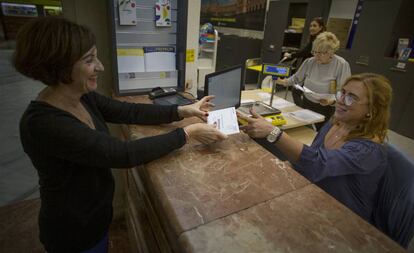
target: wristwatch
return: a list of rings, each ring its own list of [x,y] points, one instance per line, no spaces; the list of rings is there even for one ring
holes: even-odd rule
[[[282,131],[282,130],[277,127],[274,127],[272,131],[270,133],[266,138],[268,142],[272,143],[276,143],[280,138],[283,132]]]

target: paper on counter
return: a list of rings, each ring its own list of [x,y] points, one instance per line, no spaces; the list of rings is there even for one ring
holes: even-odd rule
[[[236,112],[235,107],[229,107],[231,108],[219,109],[221,110],[210,111],[208,116],[207,121],[208,124],[212,124],[216,123],[218,130],[223,133],[227,135],[235,134],[240,132],[239,129]]]
[[[272,102],[272,107],[275,108],[280,109],[288,107],[295,106],[295,104],[288,101],[284,99],[280,98],[274,98],[274,100]],[[266,101],[263,102],[268,105],[270,102],[270,100],[268,100]]]
[[[311,90],[306,87],[296,84],[295,83],[294,88],[295,88],[302,91],[306,94],[306,96],[317,101],[322,100],[320,99],[333,100],[335,99],[335,95],[333,94],[329,94],[317,93]]]
[[[304,110],[300,110],[288,113],[289,115],[298,120],[308,122],[314,122],[325,119],[325,116],[307,109],[302,109]]]
[[[258,92],[257,95],[259,96],[262,101],[269,100],[270,100],[271,95],[270,93],[262,92]]]
[[[255,100],[251,99],[241,99],[241,104],[252,103],[257,102]]]

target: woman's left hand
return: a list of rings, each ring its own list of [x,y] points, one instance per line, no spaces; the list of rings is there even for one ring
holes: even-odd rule
[[[214,108],[214,104],[210,102],[214,97],[215,96],[209,95],[211,96],[206,96],[197,102],[193,104],[184,106],[179,106],[178,109],[178,113],[180,117],[185,118],[196,116],[204,121],[207,121],[208,112],[213,106]]]

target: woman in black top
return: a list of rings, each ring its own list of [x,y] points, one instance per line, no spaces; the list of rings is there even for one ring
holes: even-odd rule
[[[120,102],[96,93],[98,73],[105,69],[98,59],[94,36],[89,29],[61,18],[49,17],[37,19],[24,26],[18,34],[15,54],[13,60],[15,68],[22,74],[44,83],[47,87],[41,91],[35,101],[31,102],[21,118],[20,131],[22,145],[38,172],[40,188],[41,207],[39,217],[40,239],[48,252],[97,252],[97,247],[107,244],[107,231],[112,218],[112,203],[114,191],[114,180],[110,168],[127,168],[154,160],[184,145],[188,139],[193,138],[203,143],[209,143],[225,139],[225,135],[221,133],[213,126],[202,123],[195,124],[180,128],[165,134],[132,141],[123,141],[111,136],[105,123],[150,124],[167,123],[194,116],[206,119],[208,108],[213,105],[208,101],[213,97],[207,97],[192,105],[186,106],[161,106]]]
[[[312,46],[313,42],[319,34],[325,31],[326,31],[326,27],[322,18],[320,17],[315,17],[311,22],[309,27],[309,31],[310,35],[309,40],[305,47],[296,52],[290,53],[286,52],[285,54],[284,52],[284,58],[286,58],[286,60],[297,58],[302,58],[302,60],[304,60],[313,56],[311,52],[312,50]]]

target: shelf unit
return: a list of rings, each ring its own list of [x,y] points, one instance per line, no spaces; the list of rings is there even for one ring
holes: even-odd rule
[[[352,46],[352,48],[345,50],[341,50],[337,53],[345,58],[349,63],[353,74],[366,72],[375,73],[379,73],[387,77],[391,82],[393,91],[393,95],[389,125],[390,129],[400,134],[414,139],[414,117],[412,117],[412,110],[414,98],[414,62],[403,62],[393,57],[398,39],[406,37],[411,38],[414,33],[412,23],[414,19],[412,13],[414,9],[414,4],[412,0],[387,0],[381,1],[369,0],[365,0],[359,20]],[[403,68],[398,67],[401,63],[405,64]]]
[[[155,87],[171,87],[180,90],[184,90],[185,70],[186,34],[187,32],[187,18],[188,0],[170,0],[171,23],[171,27],[157,27],[155,24],[155,8],[156,0],[148,0],[134,1],[136,5],[136,25],[120,25],[119,18],[119,0],[107,0],[108,4],[110,31],[112,40],[111,45],[111,50],[114,93],[118,95],[143,94],[148,92]],[[119,49],[128,50],[142,50],[146,47],[164,47],[173,48],[175,53],[175,68],[162,71],[131,72],[118,69],[119,63]]]
[[[214,41],[206,41],[200,42],[199,47],[199,53],[197,67],[198,78],[197,85],[197,90],[204,90],[204,80],[206,75],[212,73],[216,71],[217,48],[219,38],[217,30],[214,30]]]

